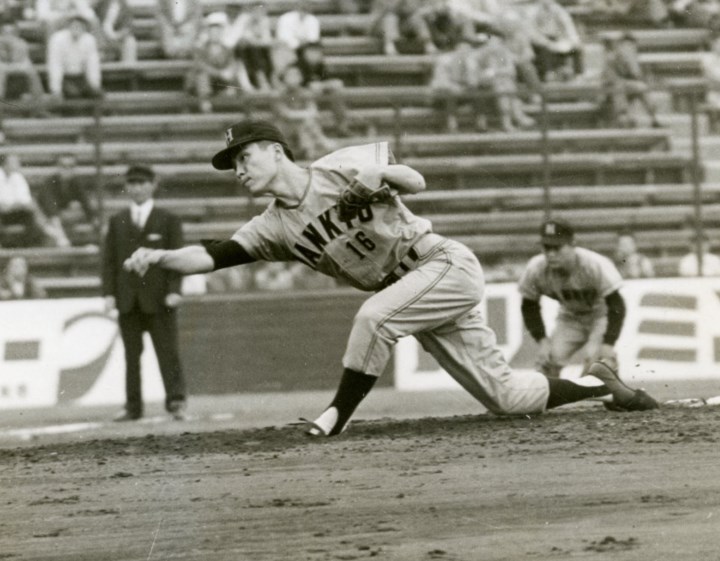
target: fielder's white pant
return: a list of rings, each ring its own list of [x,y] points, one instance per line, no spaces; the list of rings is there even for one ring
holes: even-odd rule
[[[413,246],[419,255],[416,268],[391,285],[372,296],[362,305],[355,318],[343,360],[344,367],[376,376],[381,374],[391,356],[394,343],[403,336],[414,335],[422,345],[457,382],[493,413],[536,413],[545,410],[549,393],[548,379],[539,372],[518,372],[512,370],[497,346],[494,332],[487,326],[479,308],[484,294],[484,276],[479,263],[473,253],[464,245],[430,233]]]
[[[577,353],[585,362],[584,368],[588,367],[591,360],[598,352],[602,343],[607,327],[607,316],[596,316],[592,314],[573,314],[562,311],[558,315],[555,327],[550,337],[551,350],[550,359],[551,363],[546,374],[558,376],[562,368],[567,365],[571,357]]]

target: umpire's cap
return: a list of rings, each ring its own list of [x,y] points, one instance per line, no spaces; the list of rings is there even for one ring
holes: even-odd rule
[[[136,182],[146,182],[144,181],[152,182],[155,178],[155,174],[153,170],[150,166],[142,164],[132,164],[127,169],[125,175],[125,179],[127,183]]]
[[[549,219],[542,224],[541,231],[541,241],[542,245],[561,246],[567,244],[572,244],[574,241],[574,231],[572,227],[567,221],[560,219]]]
[[[283,134],[275,125],[270,122],[261,120],[248,120],[233,125],[225,131],[226,143],[226,148],[217,153],[212,159],[212,164],[215,169],[222,170],[226,170],[233,169],[233,159],[236,153],[244,146],[250,143],[264,140],[279,143],[283,148],[285,153],[289,159],[294,161],[294,156]]]

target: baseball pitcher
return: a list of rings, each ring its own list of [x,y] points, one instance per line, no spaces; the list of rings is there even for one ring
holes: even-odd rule
[[[269,122],[252,120],[235,124],[226,131],[226,147],[214,156],[211,163],[217,170],[233,170],[240,184],[254,197],[273,196],[270,205],[227,240],[173,250],[139,249],[126,263],[127,268],[143,275],[151,265],[191,275],[260,260],[297,261],[325,274],[344,279],[357,288],[372,293],[355,316],[343,360],[344,369],[336,395],[328,407],[308,426],[307,433],[316,437],[341,434],[354,411],[382,373],[398,338],[413,335],[468,392],[494,413],[533,413],[578,400],[612,394],[619,407],[632,403],[634,407],[646,409],[658,407],[651,397],[636,405],[638,390],[629,389],[609,367],[596,369],[602,385],[588,388],[567,380],[549,379],[539,372],[521,373],[510,369],[480,311],[484,288],[482,268],[473,253],[462,244],[433,233],[430,222],[411,213],[402,202],[399,195],[411,195],[425,189],[424,177],[411,167],[395,163],[387,144],[383,142],[338,150],[304,168],[298,165],[281,131]]]

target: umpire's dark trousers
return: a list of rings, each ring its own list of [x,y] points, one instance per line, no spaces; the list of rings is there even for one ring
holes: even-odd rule
[[[143,313],[137,305],[128,312],[119,314],[118,320],[125,351],[126,369],[126,409],[128,413],[139,415],[143,413],[141,382],[140,360],[143,349],[143,334],[146,330],[150,335],[158,361],[166,394],[165,406],[168,411],[176,410],[186,399],[186,386],[179,356],[177,314],[175,309],[163,307],[155,313]]]

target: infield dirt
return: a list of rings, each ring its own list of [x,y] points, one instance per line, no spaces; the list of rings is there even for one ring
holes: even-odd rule
[[[598,406],[554,411],[538,417],[497,418],[485,415],[353,423],[348,433],[335,439],[310,440],[296,427],[150,435],[139,437],[98,439],[0,450],[0,559],[97,561],[144,560],[350,560],[372,558],[387,560],[544,560],[575,559],[634,560],[720,560],[720,448],[718,444],[719,407],[670,407],[643,413],[608,413]]]

